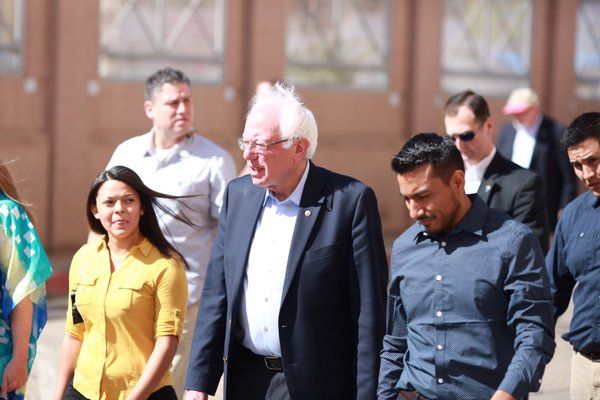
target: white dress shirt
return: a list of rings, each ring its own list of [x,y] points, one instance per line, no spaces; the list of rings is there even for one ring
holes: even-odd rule
[[[258,221],[250,249],[244,282],[240,318],[244,333],[242,344],[256,354],[281,357],[279,338],[278,321],[284,282],[291,243],[303,190],[305,185],[309,169],[309,163],[307,163],[304,173],[296,188],[288,198],[280,202],[275,198],[271,192],[267,191],[262,211]]]
[[[166,207],[177,213],[185,214],[198,228],[191,227],[164,213],[160,209],[155,208],[159,224],[166,238],[185,258],[190,270],[186,271],[189,293],[188,306],[199,302],[211,249],[216,237],[216,227],[227,183],[236,176],[236,166],[231,156],[226,151],[209,140],[197,134],[191,134],[169,149],[156,149],[153,132],[148,133],[128,139],[117,147],[106,168],[122,165],[134,170],[148,187],[162,193],[174,195],[198,195],[173,202],[168,200],[161,201]]]
[[[466,194],[470,194],[477,193],[478,190],[486,170],[491,162],[496,153],[496,149],[494,146],[493,148],[489,155],[488,155],[478,163],[471,167],[465,169],[465,190]]]
[[[532,126],[525,126],[516,121],[513,124],[516,131],[513,147],[511,161],[524,168],[528,169],[531,163],[537,137],[537,133],[542,121],[542,117],[540,114]]]

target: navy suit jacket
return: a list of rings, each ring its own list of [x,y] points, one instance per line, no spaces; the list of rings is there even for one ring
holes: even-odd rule
[[[357,180],[328,171],[311,163],[293,236],[285,277],[279,316],[279,332],[283,366],[290,395],[294,399],[375,399],[379,358],[385,326],[386,287],[388,271],[376,198],[372,190]],[[195,328],[185,388],[212,393],[216,390],[221,374],[225,374],[225,398],[228,384],[234,380],[227,366],[235,362],[242,335],[239,319],[244,277],[253,234],[265,199],[265,190],[253,185],[248,175],[234,180],[229,184],[221,214],[217,239],[212,252]]]
[[[490,207],[503,211],[518,221],[528,226],[536,235],[545,254],[548,250],[549,244],[549,225],[541,178],[535,173],[519,166],[496,152],[490,164],[486,170],[477,193]]]
[[[560,140],[565,128],[557,122],[544,116],[538,130],[531,163],[529,169],[539,174],[544,185],[550,229],[554,230],[557,220],[558,211],[563,208],[576,197],[578,184],[577,179],[570,164],[567,154],[560,144]],[[512,156],[516,130],[510,122],[502,127],[497,145],[498,151],[505,157],[510,160]]]

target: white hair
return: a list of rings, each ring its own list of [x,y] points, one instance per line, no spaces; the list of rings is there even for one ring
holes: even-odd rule
[[[314,155],[317,146],[318,132],[317,124],[313,114],[301,101],[295,92],[294,86],[287,86],[280,82],[276,82],[270,90],[254,96],[250,103],[249,109],[247,116],[251,114],[255,109],[267,104],[276,104],[281,106],[281,114],[279,122],[280,132],[282,139],[301,138],[307,139],[309,143],[309,147],[306,154],[306,158],[309,159]],[[291,141],[283,144],[287,149],[292,145]]]

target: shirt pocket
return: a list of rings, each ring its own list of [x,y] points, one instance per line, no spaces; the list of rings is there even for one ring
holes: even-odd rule
[[[126,279],[121,281],[117,285],[117,292],[113,299],[111,306],[124,310],[128,310],[134,307],[141,302],[144,297],[144,291],[145,279]]]
[[[576,279],[582,274],[584,274],[600,266],[600,251],[597,244],[600,240],[600,232],[596,232],[592,230],[573,230],[570,234],[571,240],[568,242],[566,250],[566,261],[569,268]]]
[[[77,278],[77,284],[75,298],[75,303],[77,307],[83,306],[91,304],[94,297],[95,287],[99,276],[85,276]]]

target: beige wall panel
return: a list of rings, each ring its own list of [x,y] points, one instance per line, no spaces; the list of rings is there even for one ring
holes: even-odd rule
[[[48,64],[48,17],[49,3],[42,0],[31,0],[25,5],[24,23],[25,31],[23,37],[23,70],[22,74],[4,75],[0,76],[0,137],[2,141],[0,157],[4,161],[11,161],[9,168],[24,199],[32,204],[36,219],[36,227],[46,247],[49,243],[49,212],[50,206],[48,197],[49,167],[48,133],[46,129],[48,106],[47,102],[49,69]],[[35,91],[26,94],[24,86],[25,78],[29,78],[35,85]]]
[[[400,197],[395,175],[391,169],[390,164],[393,155],[399,150],[399,146],[392,147],[390,143],[376,144],[362,143],[358,145],[352,142],[334,144],[325,144],[320,141],[314,160],[318,165],[342,174],[351,176],[356,178],[373,188],[377,196],[384,234],[388,236],[395,237],[411,224],[404,204]]]
[[[96,128],[97,116],[97,98],[87,95],[87,83],[96,77],[98,52],[98,17],[99,9],[97,1],[80,1],[60,0],[55,2],[56,12],[56,32],[57,32],[54,123],[54,180],[52,208],[52,246],[56,249],[76,247],[85,241],[87,233],[85,218],[85,202],[90,181],[96,172],[90,164],[90,139]]]
[[[54,42],[56,38],[51,34],[51,27],[50,20],[52,22],[54,2],[46,0],[27,0],[24,7],[25,15],[24,13],[25,23],[24,25],[25,33],[23,38],[24,42],[24,66],[23,75],[35,77],[43,82],[50,78],[52,71],[49,65],[54,47]]]
[[[24,90],[24,82],[22,77],[18,75],[3,76],[0,80],[0,135],[14,135],[18,137],[37,135],[43,130],[46,120],[46,102],[45,104],[46,88],[44,82],[37,82],[37,90],[31,94],[27,94]]]
[[[554,14],[555,17],[554,26],[553,42],[551,51],[552,55],[552,77],[550,83],[552,90],[552,96],[548,101],[546,109],[550,115],[567,124],[577,112],[578,105],[575,96],[575,90],[574,51],[576,25],[578,2],[574,1],[557,1],[553,3],[555,7]]]
[[[48,148],[46,136],[37,134],[39,135],[31,135],[24,139],[3,139],[2,144],[2,149],[0,156],[3,161],[15,161],[8,165],[11,173],[24,200],[32,204],[34,213],[36,218],[36,228],[45,246],[49,246],[48,213],[50,206],[48,202],[48,179],[49,173],[47,168],[48,162]]]
[[[256,0],[251,3],[249,23],[251,24],[248,30],[249,34],[248,42],[247,65],[249,69],[249,97],[253,94],[255,86],[259,81],[264,80],[282,79],[284,74],[286,62],[285,57],[285,44],[286,2],[281,0]]]
[[[351,137],[364,136],[376,140],[397,138],[401,128],[398,107],[389,106],[387,93],[374,93],[355,91],[341,92],[311,91],[299,89],[300,94],[304,101],[315,115],[320,131],[325,132],[341,141]]]
[[[532,50],[531,55],[530,78],[530,85],[537,93],[542,100],[546,100],[549,96],[552,88],[549,81],[551,69],[551,45],[553,25],[552,22],[552,8],[549,0],[534,0],[533,5]]]

